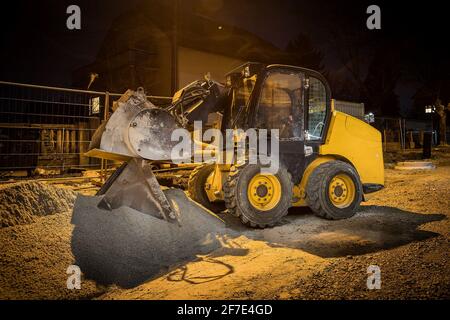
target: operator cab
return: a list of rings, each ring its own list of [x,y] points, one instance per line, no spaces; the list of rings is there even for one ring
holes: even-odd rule
[[[316,71],[298,67],[278,64],[268,65],[257,63],[247,63],[226,74],[227,79],[226,86],[231,87],[229,109],[225,110],[224,119],[225,130],[239,128],[245,130],[250,128],[261,129],[267,129],[270,135],[272,129],[278,130],[280,159],[292,175],[295,183],[300,180],[307,165],[319,155],[319,146],[324,143],[331,113],[331,96],[329,87],[324,77]]]
[[[247,63],[226,74],[227,84],[231,89],[231,101],[225,123],[227,128],[239,128],[246,129],[251,128],[278,129],[281,140],[300,140],[309,145],[318,145],[322,143],[325,137],[328,119],[331,112],[331,95],[329,87],[323,76],[315,71],[299,67],[284,65],[266,65],[258,63]]]

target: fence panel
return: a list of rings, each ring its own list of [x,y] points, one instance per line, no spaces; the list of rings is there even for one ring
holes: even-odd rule
[[[79,90],[5,82],[0,82],[0,175],[7,175],[12,172],[25,171],[29,175],[35,172],[46,173],[62,173],[72,170],[103,168],[101,160],[84,157],[93,134],[102,121],[107,118],[114,99],[122,95],[102,92]],[[168,104],[171,98],[163,97],[149,97],[153,103],[161,105]]]
[[[409,149],[415,149],[422,148],[423,144],[424,134],[426,132],[431,132],[433,137],[433,144],[437,144],[436,134],[436,130],[432,125],[430,120],[422,120],[399,118],[377,117],[374,126],[382,133],[383,147],[385,151],[395,151]]]

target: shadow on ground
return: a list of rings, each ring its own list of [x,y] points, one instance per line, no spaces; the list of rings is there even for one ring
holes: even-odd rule
[[[330,221],[318,218],[306,209],[295,209],[274,228],[261,230],[249,229],[242,225],[237,218],[224,214],[220,215],[224,223],[188,199],[181,190],[172,189],[165,191],[169,200],[182,217],[182,227],[128,208],[121,208],[110,212],[98,209],[95,205],[100,201],[100,197],[77,197],[71,222],[75,225],[72,238],[72,251],[76,259],[75,264],[80,267],[85,277],[104,285],[116,284],[124,288],[130,288],[170,271],[168,280],[198,283],[213,281],[234,272],[234,266],[221,265],[217,274],[203,278],[187,277],[187,270],[182,264],[197,259],[199,255],[211,254],[202,260],[217,265],[223,263],[216,259],[226,255],[243,256],[248,254],[248,249],[232,246],[233,238],[243,235],[251,239],[265,241],[269,246],[296,248],[324,258],[364,254],[391,248],[437,236],[438,234],[420,229],[423,224],[444,219],[445,215],[433,214],[421,214],[390,207],[374,206],[365,206],[351,219],[336,221]]]
[[[383,206],[364,206],[354,217],[345,220],[331,221],[322,219],[314,216],[309,209],[293,209],[287,217],[277,226],[271,229],[257,230],[250,230],[243,228],[239,222],[232,217],[226,217],[227,227],[237,232],[244,233],[247,237],[257,240],[265,241],[272,246],[290,247],[303,250],[307,252],[324,258],[333,257],[340,257],[350,255],[359,255],[397,247],[411,242],[424,240],[438,235],[439,234],[419,229],[422,225],[430,222],[443,220],[446,215],[434,214],[423,214],[405,211],[395,208]]]
[[[104,285],[115,284],[125,288],[133,287],[160,274],[168,271],[170,267],[188,261],[196,259],[198,254],[206,254],[222,246],[221,238],[226,232],[225,224],[220,219],[209,213],[187,198],[181,190],[172,189],[165,192],[174,209],[181,215],[182,228],[175,223],[169,223],[156,217],[140,213],[130,208],[121,208],[110,211],[98,209],[97,205],[101,198],[78,196],[75,203],[72,217],[73,231],[71,245],[76,264],[80,267],[85,277]]]

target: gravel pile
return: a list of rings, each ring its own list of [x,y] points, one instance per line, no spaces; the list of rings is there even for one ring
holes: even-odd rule
[[[75,192],[66,189],[58,188],[38,182],[24,182],[0,187],[0,228],[23,224],[28,224],[34,222],[36,216],[43,216],[66,212],[72,209],[76,196]]]
[[[76,260],[75,264],[79,266],[86,277],[104,285],[114,284],[127,288],[133,287],[168,270],[175,265],[194,259],[200,254],[206,254],[221,246],[219,239],[221,235],[225,233],[225,224],[219,219],[186,197],[183,191],[175,188],[164,191],[168,199],[181,218],[181,226],[175,223],[169,223],[162,219],[125,207],[109,211],[98,209],[97,205],[101,198],[80,196],[76,200],[73,212],[72,221],[74,228],[72,239],[72,251]]]
[[[0,228],[0,242],[1,246],[0,257],[0,300],[19,299],[89,299],[98,296],[104,292],[104,288],[99,287],[92,281],[88,281],[82,277],[81,290],[68,290],[66,283],[68,276],[66,272],[68,267],[74,264],[74,258],[71,251],[71,236],[73,227],[70,223],[71,213],[66,212],[60,214],[41,217],[33,223],[4,228]]]

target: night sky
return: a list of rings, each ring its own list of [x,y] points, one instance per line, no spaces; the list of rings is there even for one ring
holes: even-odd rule
[[[363,33],[365,40],[365,49],[368,54],[377,48],[378,43],[387,42],[398,51],[402,60],[409,61],[408,70],[404,70],[395,90],[398,95],[402,109],[409,108],[412,95],[423,83],[410,75],[414,69],[426,64],[447,71],[450,58],[450,11],[446,10],[441,1],[416,2],[412,1],[373,1],[271,0],[182,0],[182,9],[210,17],[218,21],[243,28],[283,49],[300,32],[306,33],[324,56],[324,71],[333,74],[342,74],[346,72],[338,53],[336,41],[333,35],[336,30],[342,34]],[[114,1],[91,0],[91,1],[66,0],[25,1],[17,0],[12,3],[2,2],[0,30],[2,48],[0,54],[1,59],[0,80],[63,86],[71,86],[71,74],[73,70],[94,60],[102,41],[115,18],[140,4],[141,0]],[[69,31],[66,27],[66,7],[71,4],[78,4],[82,9],[82,29],[78,31]],[[381,7],[382,19],[382,30],[369,31],[366,27],[366,7],[371,4],[376,4]],[[436,76],[450,78],[450,74],[443,73]],[[385,46],[386,55],[390,54],[390,46]]]

